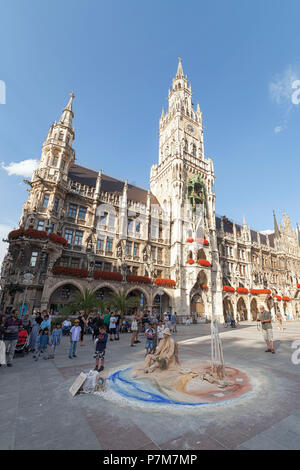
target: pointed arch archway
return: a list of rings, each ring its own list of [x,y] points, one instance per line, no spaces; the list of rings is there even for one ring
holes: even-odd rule
[[[248,320],[248,313],[245,301],[243,297],[241,297],[238,299],[237,306],[237,312],[239,316],[240,320]]]
[[[135,285],[135,286],[130,287],[126,292],[126,296],[127,298],[134,297],[138,299],[139,301],[139,306],[128,313],[133,313],[134,310],[147,310],[150,304],[149,300],[149,296],[148,293],[143,287]]]
[[[251,301],[250,305],[250,309],[252,318],[252,320],[257,320],[258,310],[257,301],[254,297]]]
[[[58,312],[58,313],[62,310],[64,306],[75,300],[76,294],[82,293],[82,289],[75,283],[69,281],[60,283],[53,288],[51,293],[49,297],[49,308],[54,312]]]
[[[229,297],[227,295],[223,300],[223,313],[224,319],[225,321],[229,321],[229,317],[231,317],[233,320],[234,318],[234,309],[233,304]]]

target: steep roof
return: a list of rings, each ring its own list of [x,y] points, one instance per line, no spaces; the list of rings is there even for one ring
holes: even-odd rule
[[[69,170],[68,176],[71,180],[87,186],[96,187],[96,182],[98,173],[96,171],[88,169],[79,165],[75,164]],[[102,174],[101,185],[101,191],[112,193],[122,194],[125,182],[111,177],[106,175]],[[147,190],[128,184],[128,190],[127,194],[128,200],[130,200],[142,203],[146,205],[147,201]],[[159,203],[155,196],[151,192],[151,204],[155,204],[159,205]]]

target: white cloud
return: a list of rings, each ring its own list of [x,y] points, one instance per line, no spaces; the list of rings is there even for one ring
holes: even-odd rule
[[[283,130],[283,126],[281,125],[282,126],[277,126],[274,128],[274,132],[275,134],[279,133]]]
[[[7,172],[9,176],[14,175],[26,177],[31,177],[34,170],[38,167],[39,161],[34,159],[28,159],[20,162],[12,162],[7,165],[6,166],[4,162],[1,163],[2,168]]]
[[[285,104],[292,105],[292,96],[294,92],[293,84],[296,80],[300,78],[300,72],[299,67],[295,66],[289,66],[284,72],[275,76],[273,80],[269,85],[269,90],[271,98],[276,104],[283,105]]]
[[[274,230],[267,229],[269,230],[260,231],[261,234],[268,235],[274,233]]]
[[[269,92],[272,103],[273,102],[280,107],[281,115],[281,121],[274,129],[274,133],[277,134],[287,128],[289,114],[295,107],[298,102],[299,89],[297,85],[300,79],[300,64],[296,64],[292,65],[289,65],[283,72],[276,75],[269,84]]]
[[[8,234],[13,228],[12,226],[3,224],[0,224],[0,267],[1,269],[2,262],[8,248],[8,244],[2,241],[2,239],[7,239]]]

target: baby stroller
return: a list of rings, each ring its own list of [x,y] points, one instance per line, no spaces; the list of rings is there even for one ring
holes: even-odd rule
[[[27,330],[23,329],[19,332],[19,333],[17,342],[15,350],[16,353],[21,353],[22,356],[24,356],[24,353],[28,353],[29,351],[29,336]]]

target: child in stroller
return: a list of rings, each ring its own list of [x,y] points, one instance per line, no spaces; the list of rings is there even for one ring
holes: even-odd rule
[[[20,353],[24,356],[24,352],[28,353],[29,340],[29,336],[27,331],[26,329],[22,327],[22,328],[19,332],[18,338],[15,350],[15,352]]]

